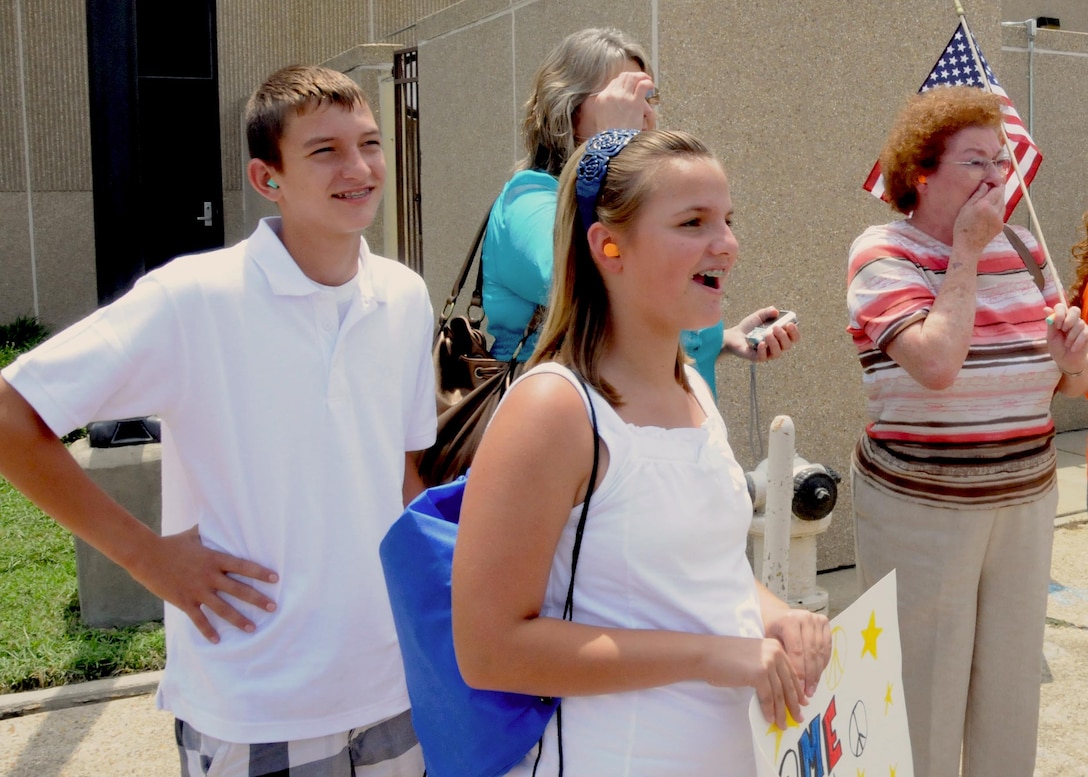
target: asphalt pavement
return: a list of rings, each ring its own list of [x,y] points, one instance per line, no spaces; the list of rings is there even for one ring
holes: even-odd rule
[[[171,777],[180,773],[171,716],[154,708],[154,691],[160,673],[150,673],[25,693],[0,695],[0,774],[10,777],[88,777],[106,774],[115,777]],[[1036,777],[1088,777],[1088,577],[1088,523],[1085,454],[1088,430],[1059,434],[1059,499],[1041,681],[1041,713]],[[817,583],[829,591],[832,616],[848,606],[858,594],[854,569],[819,574]]]

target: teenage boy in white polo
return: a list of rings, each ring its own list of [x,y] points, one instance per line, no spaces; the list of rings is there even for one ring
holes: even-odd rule
[[[378,556],[378,544],[407,501],[421,489],[413,454],[431,445],[435,434],[431,308],[423,280],[400,264],[370,253],[360,233],[374,218],[386,175],[377,124],[360,89],[344,75],[317,67],[291,67],[273,74],[251,98],[246,110],[250,184],[279,207],[280,217],[264,220],[250,238],[230,248],[180,258],[144,276],[127,295],[62,332],[3,371],[0,380],[0,473],[63,525],[114,560],[165,601],[168,660],[157,702],[175,715],[182,774],[249,775],[422,775],[422,760],[410,723],[402,666]],[[153,415],[163,418],[163,536],[157,536],[91,483],[57,438],[91,420]]]

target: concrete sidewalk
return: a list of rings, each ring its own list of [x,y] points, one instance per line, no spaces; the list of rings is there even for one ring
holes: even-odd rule
[[[0,696],[0,773],[9,777],[88,777],[105,774],[115,777],[173,777],[179,770],[171,716],[154,710],[154,693],[158,672],[49,690]],[[1088,777],[1088,728],[1084,720],[1088,693],[1088,557],[1088,514],[1086,504],[1085,446],[1088,430],[1058,435],[1060,495],[1045,640],[1039,745],[1036,777]],[[832,615],[847,607],[858,594],[854,569],[821,574],[818,583],[829,591]]]

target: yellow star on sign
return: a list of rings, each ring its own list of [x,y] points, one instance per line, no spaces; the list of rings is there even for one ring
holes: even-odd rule
[[[780,728],[776,723],[772,723],[765,733],[768,734],[774,733],[776,737],[775,748],[775,762],[778,761],[780,745],[784,730]],[[787,722],[786,729],[788,729],[801,726],[795,719],[787,708]]]
[[[876,660],[877,656],[877,639],[884,629],[876,627],[875,618],[875,610],[871,612],[869,623],[866,629],[862,630],[861,634],[864,640],[864,644],[861,653],[862,658],[869,651]]]
[[[890,766],[889,769],[889,777],[896,777],[896,767],[894,766]]]
[[[885,699],[885,714],[888,715],[888,708],[893,701],[892,694],[892,684],[889,682],[887,685],[887,689]]]

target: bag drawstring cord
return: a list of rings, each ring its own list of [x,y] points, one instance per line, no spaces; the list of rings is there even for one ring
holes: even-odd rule
[[[583,378],[579,374],[574,373],[585,393],[589,407],[594,440],[594,456],[586,495],[577,527],[572,551],[571,574],[563,614],[563,620],[571,621],[573,616],[573,603],[575,574],[589,508],[590,500],[596,485],[600,459],[600,440],[596,412],[589,390]],[[558,777],[563,777],[564,765],[562,738],[562,703],[560,702],[556,709],[558,768]],[[543,751],[543,735],[538,743],[538,752],[532,774],[536,777],[537,769]]]

